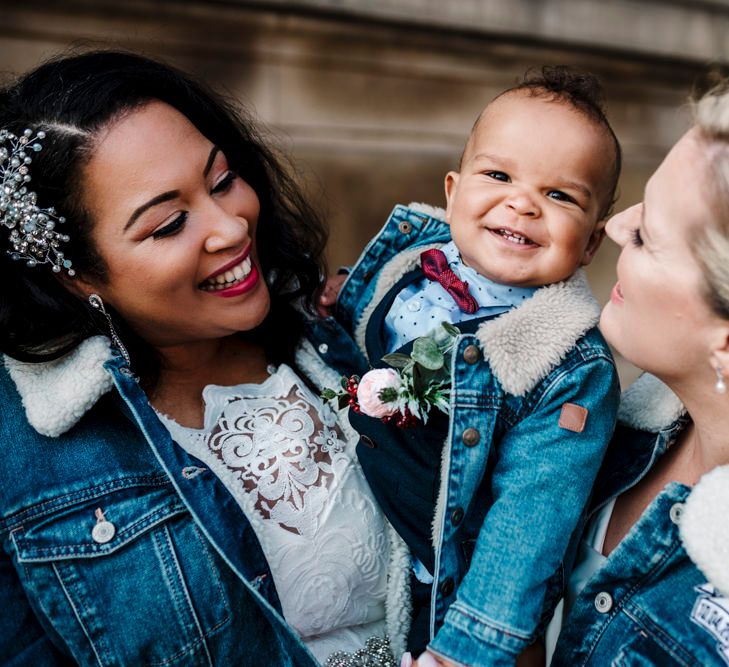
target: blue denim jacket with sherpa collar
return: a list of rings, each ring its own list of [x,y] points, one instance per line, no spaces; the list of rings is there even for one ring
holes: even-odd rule
[[[283,619],[276,587],[251,523],[220,479],[172,441],[126,363],[103,336],[88,339],[65,358],[42,364],[21,363],[6,357],[0,367],[0,437],[4,445],[0,463],[0,657],[2,665],[42,667],[65,664],[95,665],[273,666],[312,667],[318,664]],[[318,387],[332,386],[360,355],[332,319],[309,323],[310,341],[303,341],[296,358],[296,368]],[[394,551],[388,581],[387,627],[396,651],[404,646],[405,619],[401,603],[407,588],[407,553]]]
[[[601,667],[605,665],[653,667],[729,666],[729,464],[710,470],[693,488],[670,482],[649,505],[633,527],[584,586],[563,626],[552,662],[553,667]],[[598,477],[592,515],[608,502],[636,484],[676,439],[688,422],[682,405],[673,393],[654,377],[646,373],[623,394],[616,433]]]
[[[564,565],[574,549],[593,483],[614,427],[619,395],[618,377],[608,347],[596,328],[599,312],[582,270],[567,281],[541,288],[523,305],[480,325],[475,334],[460,334],[452,356],[449,432],[444,434],[440,490],[433,525],[435,567],[431,609],[431,650],[455,663],[475,667],[512,664],[519,653],[541,633],[562,591]],[[338,298],[338,317],[347,326],[364,353],[368,321],[381,299],[401,276],[418,265],[420,252],[451,240],[442,209],[413,205],[396,207],[380,233],[369,243],[345,282]],[[576,414],[586,417],[581,424],[570,420]]]

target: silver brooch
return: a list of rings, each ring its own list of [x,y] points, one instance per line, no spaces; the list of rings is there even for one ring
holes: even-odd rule
[[[324,667],[397,667],[398,663],[394,658],[388,637],[373,636],[367,639],[364,647],[353,653],[349,653],[342,651],[336,651],[329,656]]]
[[[57,273],[63,269],[67,270],[69,276],[76,275],[71,263],[59,249],[60,244],[69,240],[68,236],[56,231],[56,225],[65,222],[65,218],[57,215],[53,208],[43,209],[37,207],[37,194],[26,187],[30,181],[29,166],[32,161],[32,154],[41,151],[42,145],[38,142],[46,137],[45,133],[39,130],[34,137],[32,130],[26,128],[20,138],[7,130],[0,130],[0,225],[7,227],[10,231],[10,241],[13,249],[7,251],[13,259],[24,260],[31,267],[41,264],[50,264],[53,271]]]

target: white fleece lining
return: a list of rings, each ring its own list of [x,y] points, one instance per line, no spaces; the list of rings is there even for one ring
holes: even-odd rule
[[[4,355],[4,363],[21,397],[28,421],[38,433],[51,437],[58,437],[76,424],[101,396],[111,390],[113,383],[111,375],[102,366],[111,356],[110,340],[103,336],[95,336],[85,340],[75,349],[65,356],[50,362],[38,363],[22,362]]]
[[[670,426],[685,413],[685,409],[678,397],[662,382],[654,376],[648,373],[644,373],[622,394],[618,417],[619,421],[633,428],[650,432],[657,432]]]
[[[725,596],[729,596],[729,464],[712,469],[702,477],[690,494],[685,504],[680,521],[680,535],[687,553],[691,559],[712,584]]]
[[[600,309],[590,290],[584,271],[580,270],[567,280],[540,288],[524,304],[482,324],[475,333],[494,374],[507,392],[519,396],[526,395],[542,379],[561,362],[580,337],[597,324],[599,319]]]
[[[415,212],[424,214],[435,219],[445,222],[446,212],[443,208],[417,202],[412,202],[406,207]]]

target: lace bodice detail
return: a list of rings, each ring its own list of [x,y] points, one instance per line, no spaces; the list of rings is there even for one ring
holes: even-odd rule
[[[177,442],[219,476],[245,512],[257,534],[270,567],[287,621],[304,639],[321,661],[333,650],[357,648],[385,618],[386,568],[389,551],[384,523],[354,454],[355,441],[348,441],[331,408],[311,392],[288,366],[282,364],[264,383],[230,387],[210,385],[204,389],[205,415],[203,429],[184,428],[165,416],[159,416]]]

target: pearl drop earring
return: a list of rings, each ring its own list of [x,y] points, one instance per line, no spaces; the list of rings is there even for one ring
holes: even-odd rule
[[[717,380],[716,378],[715,391],[719,394],[725,394],[727,389],[723,374],[723,370],[721,365],[717,365],[715,369]]]

